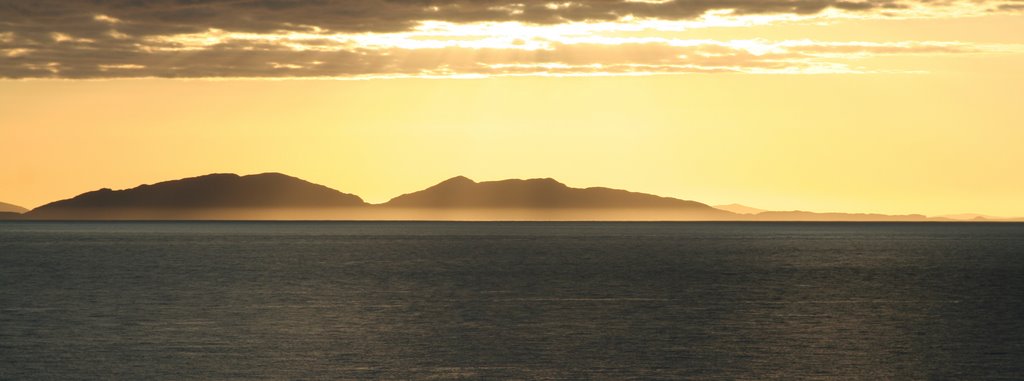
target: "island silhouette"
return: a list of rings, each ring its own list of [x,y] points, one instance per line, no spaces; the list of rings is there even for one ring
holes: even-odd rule
[[[7,203],[0,202],[0,220],[4,220],[19,219],[23,213],[27,212],[28,209],[15,205]]]
[[[477,182],[463,176],[454,177],[422,190],[401,195],[381,204],[369,204],[358,196],[280,173],[266,173],[242,176],[235,174],[219,173],[143,185],[123,190],[102,189],[84,193],[69,199],[52,202],[28,211],[9,204],[0,204],[0,219],[63,220],[510,220],[553,221],[557,220],[630,221],[963,221],[947,217],[929,217],[918,214],[901,215],[811,212],[807,211],[767,211],[738,204],[713,207],[700,202],[602,187],[574,188],[550,178],[501,180]],[[1018,221],[1022,219],[993,219],[980,216],[969,221]]]
[[[737,215],[697,202],[602,187],[572,188],[551,178],[531,179],[512,179],[496,181],[476,182],[463,176],[457,176],[423,190],[399,196],[377,207],[387,218],[482,220],[718,220],[734,219]]]
[[[24,213],[28,211],[28,209],[15,205],[7,203],[0,202],[0,213]]]
[[[53,202],[29,211],[25,216],[34,219],[226,219],[299,218],[296,212],[342,209],[363,207],[367,205],[360,197],[279,173],[264,173],[254,175],[240,176],[236,174],[214,174],[169,181],[122,190],[102,189],[82,194],[70,199]]]

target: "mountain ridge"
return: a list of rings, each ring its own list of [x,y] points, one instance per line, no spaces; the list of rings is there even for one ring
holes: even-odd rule
[[[360,197],[280,173],[265,173],[242,176],[228,173],[215,173],[205,175],[141,185],[130,189],[116,190],[106,188],[84,193],[68,199],[52,202],[29,211],[26,216],[30,218],[100,218],[113,214],[123,218],[140,218],[147,219],[150,215],[162,218],[186,217],[194,215],[196,211],[219,210],[297,209],[361,207],[367,205]]]
[[[698,202],[604,187],[573,188],[551,178],[513,179],[477,182],[464,176],[456,176],[419,191],[403,194],[375,207],[383,210],[402,211],[416,219],[462,219],[533,220],[723,220],[737,218],[734,213],[719,210]]]
[[[464,176],[456,176],[420,191],[400,195],[381,205],[391,207],[460,207],[464,208],[487,207],[581,208],[610,208],[623,207],[638,208],[662,207],[714,209],[707,205],[698,202],[604,187],[572,188],[552,178],[516,179],[476,182]]]
[[[0,212],[14,213],[21,214],[29,211],[30,210],[17,205],[1,202],[0,203]]]
[[[552,178],[512,179],[478,182],[464,176],[455,176],[419,191],[403,194],[379,204],[368,204],[358,196],[283,174],[271,172],[241,176],[229,173],[217,173],[140,185],[133,188],[118,190],[106,188],[83,193],[71,198],[52,202],[21,214],[5,213],[2,219],[139,219],[144,220],[173,219],[234,219],[251,220],[299,219],[322,220],[552,220],[665,221],[906,221],[953,222],[959,220],[943,217],[930,217],[918,214],[894,215],[871,213],[823,213],[803,211],[766,211],[737,204],[713,206],[694,201],[603,187],[573,188]],[[1021,221],[1022,219],[977,219],[971,221]]]

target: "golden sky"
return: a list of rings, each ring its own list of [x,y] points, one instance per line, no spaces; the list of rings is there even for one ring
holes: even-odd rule
[[[1024,140],[1024,1],[842,1],[738,0],[722,3],[682,1],[521,2],[477,1],[387,2],[371,0],[341,2],[240,1],[185,5],[169,1],[97,5],[80,2],[0,3],[0,174],[0,201],[31,207],[102,187],[120,188],[214,172],[282,172],[380,202],[460,174],[479,180],[552,176],[571,186],[608,186],[717,204],[738,203],[774,210],[947,214],[968,212],[1024,217],[1024,151],[1019,147]]]

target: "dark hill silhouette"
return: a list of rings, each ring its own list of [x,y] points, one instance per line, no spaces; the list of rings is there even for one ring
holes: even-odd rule
[[[462,176],[458,176],[421,191],[395,197],[384,205],[392,207],[415,208],[551,208],[610,208],[671,208],[713,211],[711,207],[702,203],[601,187],[582,188],[571,188],[551,178],[522,180],[516,179],[483,182],[479,183]]]
[[[7,212],[20,214],[28,211],[28,209],[16,205],[0,202],[0,212]]]
[[[44,205],[27,213],[27,217],[51,219],[88,219],[127,218],[149,219],[178,218],[245,218],[255,211],[361,207],[366,205],[360,197],[278,173],[265,173],[255,175],[241,176],[234,174],[215,174],[169,181],[123,190],[103,189],[82,194],[73,198]]]
[[[11,220],[20,219],[24,216],[22,214],[13,212],[0,212],[0,220]]]
[[[447,218],[445,214],[438,214],[437,211],[453,211],[478,210],[477,214],[461,214],[456,218],[481,219],[705,219],[727,219],[737,216],[732,213],[715,209],[702,203],[602,187],[582,188],[571,188],[551,178],[522,180],[518,179],[478,182],[459,175],[424,190],[399,196],[382,205],[384,208],[422,211],[424,219]]]
[[[949,218],[906,215],[835,213],[819,213],[803,211],[765,211],[755,214],[739,214],[714,208],[702,203],[602,187],[572,188],[553,179],[508,180],[476,182],[460,175],[423,190],[399,196],[384,204],[369,205],[356,196],[279,173],[265,173],[256,175],[215,174],[169,181],[122,190],[102,189],[45,205],[23,214],[0,211],[0,219],[86,219],[103,220],[126,219],[153,220],[163,219],[264,220],[285,219],[337,220],[679,220],[788,221],[955,221]],[[1019,218],[985,221],[1023,221]]]

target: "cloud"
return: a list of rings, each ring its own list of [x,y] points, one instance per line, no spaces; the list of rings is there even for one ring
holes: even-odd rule
[[[0,78],[219,77],[325,77],[538,74],[583,75],[708,71],[780,71],[791,72],[852,71],[839,59],[877,54],[968,53],[971,49],[963,45],[935,43],[906,44],[749,42],[743,47],[736,42],[696,41],[622,37],[626,31],[691,28],[703,25],[739,25],[750,22],[770,22],[775,17],[817,17],[825,15],[852,15],[856,17],[922,17],[940,9],[995,11],[1017,7],[1016,1],[846,0],[613,0],[591,1],[401,0],[180,0],[34,1],[0,0]]]
[[[902,54],[968,54],[982,52],[978,47],[959,43],[933,42],[909,42],[895,43],[739,40],[726,41],[649,38],[590,39],[523,43],[518,47],[497,40],[494,47],[441,43],[410,46],[399,40],[363,44],[319,38],[308,40],[296,39],[254,38],[263,35],[242,35],[246,38],[205,38],[194,36],[182,41],[155,42],[144,49],[117,51],[93,50],[85,42],[59,50],[24,54],[0,64],[0,71],[14,77],[100,78],[105,77],[166,77],[170,78],[237,77],[275,78],[298,77],[403,77],[526,75],[612,75],[708,72],[781,73],[826,73],[863,71],[848,65],[848,61],[869,56]]]
[[[830,10],[863,13],[889,13],[900,10],[945,7],[964,7],[983,3],[995,8],[1020,4],[1013,0],[934,1],[930,0],[676,0],[654,1],[618,0],[579,1],[522,0],[508,1],[486,0],[149,0],[68,1],[60,0],[0,0],[0,20],[8,20],[2,23],[17,28],[66,29],[57,31],[72,34],[96,34],[102,25],[116,24],[126,28],[125,32],[134,35],[161,35],[199,32],[211,29],[261,33],[283,30],[303,30],[311,26],[338,32],[390,32],[408,30],[425,21],[443,21],[456,23],[513,21],[536,24],[559,24],[568,22],[613,21],[629,18],[648,18],[666,20],[684,20],[696,18],[710,11],[727,10],[739,15],[773,14],[791,14],[808,15]]]

